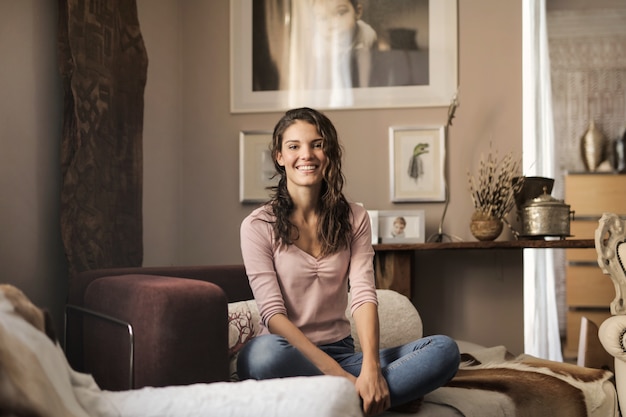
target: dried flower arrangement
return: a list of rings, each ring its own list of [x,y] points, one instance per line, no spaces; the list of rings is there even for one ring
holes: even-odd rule
[[[468,172],[469,184],[469,188],[476,214],[484,219],[489,218],[494,218],[504,220],[515,204],[515,195],[522,187],[524,181],[519,181],[513,182],[513,178],[520,177],[521,166],[520,161],[514,159],[512,153],[507,154],[500,160],[498,160],[498,151],[492,152],[490,146],[490,150],[486,158],[481,157],[478,174],[476,178]]]

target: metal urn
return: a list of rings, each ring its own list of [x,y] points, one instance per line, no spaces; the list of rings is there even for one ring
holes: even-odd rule
[[[544,189],[544,193],[538,197],[529,200],[524,203],[521,210],[521,224],[522,230],[520,235],[524,237],[540,238],[541,237],[559,237],[564,238],[570,236],[570,220],[574,213],[570,210],[570,206],[566,204],[561,200],[554,198],[547,193],[547,189]]]

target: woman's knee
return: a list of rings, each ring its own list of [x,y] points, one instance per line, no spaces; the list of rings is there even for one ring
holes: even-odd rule
[[[248,355],[259,356],[264,359],[271,359],[266,357],[268,356],[272,357],[276,355],[276,353],[290,347],[290,345],[284,337],[272,334],[259,336],[254,338],[245,345],[242,351],[247,350]]]
[[[285,338],[275,335],[265,335],[256,338],[249,342],[242,350],[239,355],[237,362],[238,375],[240,379],[265,379],[304,376],[320,375],[323,373],[299,351],[290,344]]]
[[[273,377],[267,373],[275,368],[274,364],[281,356],[281,352],[290,346],[286,339],[280,336],[270,334],[257,337],[248,342],[239,353],[237,360],[237,371],[240,379],[265,379]]]
[[[450,373],[450,378],[456,374],[460,363],[460,354],[457,342],[448,336],[444,335],[431,336],[433,341],[438,347],[438,349],[441,353],[441,362]]]
[[[450,356],[455,356],[460,358],[460,355],[458,345],[455,340],[448,336],[444,335],[436,335],[432,337],[442,350],[444,350],[449,353]]]

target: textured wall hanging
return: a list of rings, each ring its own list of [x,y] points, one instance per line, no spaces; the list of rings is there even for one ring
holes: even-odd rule
[[[87,0],[59,0],[59,21],[58,44],[59,67],[64,87],[64,117],[61,156],[62,181],[61,200],[61,233],[71,275],[86,270],[108,267],[140,266],[143,258],[142,229],[142,142],[144,91],[147,74],[147,56],[138,21],[136,1],[132,0],[91,1]]]

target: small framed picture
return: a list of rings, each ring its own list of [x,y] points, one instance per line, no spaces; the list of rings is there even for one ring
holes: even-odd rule
[[[378,212],[378,233],[382,243],[425,243],[425,214],[424,210],[382,210]]]
[[[445,126],[434,126],[430,127],[391,127],[389,131],[390,155],[390,185],[392,202],[441,202],[445,201],[445,133]]]
[[[372,235],[372,239],[371,241],[372,245],[378,244],[379,242],[379,234],[378,236],[379,223],[378,225],[379,220],[378,211],[376,210],[368,210],[368,213],[370,221]]]
[[[270,195],[268,188],[278,183],[278,178],[275,174],[275,169],[272,158],[270,148],[272,137],[272,131],[240,131],[239,146],[240,153],[239,164],[239,171],[240,179],[239,188],[240,202],[245,203],[255,203],[267,201]]]

